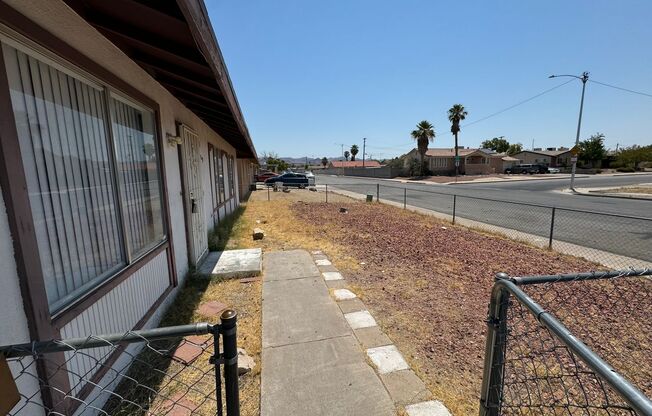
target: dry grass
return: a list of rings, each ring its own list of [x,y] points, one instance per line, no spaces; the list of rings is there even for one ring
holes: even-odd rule
[[[652,195],[652,186],[632,186],[628,187],[623,187],[611,189],[607,189],[601,192],[608,193],[624,193],[643,194]]]

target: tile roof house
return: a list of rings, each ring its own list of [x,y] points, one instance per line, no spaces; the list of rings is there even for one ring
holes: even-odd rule
[[[488,149],[466,148],[458,147],[458,154],[460,159],[459,170],[460,174],[476,175],[483,174],[499,173],[503,171],[503,161],[501,158],[505,155],[499,155]],[[455,173],[455,148],[433,148],[426,151],[426,160],[428,165],[428,169],[435,175],[451,175]],[[414,149],[406,155],[404,167],[407,168],[413,159],[419,159],[418,149]]]
[[[521,164],[543,164],[550,167],[559,167],[570,166],[571,162],[570,160],[572,156],[570,149],[561,147],[563,148],[551,148],[544,150],[541,149],[525,150],[511,156],[518,158]]]

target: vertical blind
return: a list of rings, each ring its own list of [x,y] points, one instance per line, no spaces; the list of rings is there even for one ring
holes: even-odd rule
[[[138,254],[165,238],[159,182],[159,173],[152,113],[111,99],[112,124],[105,106],[104,89],[4,43],[2,47],[24,169],[47,296],[51,311],[56,311],[114,274]],[[111,147],[107,127],[111,122],[116,148]],[[125,250],[123,234],[128,239],[130,251]],[[119,175],[114,171],[113,156],[120,169]],[[126,227],[120,217],[119,208],[123,209]],[[117,186],[122,188],[118,199]]]
[[[124,208],[124,213],[130,252],[132,257],[136,257],[146,251],[161,240],[164,236],[162,204],[160,192],[159,173],[154,131],[154,121],[151,112],[143,110],[112,97],[111,102],[111,110],[113,134],[115,143],[117,163],[120,177],[121,198]]]

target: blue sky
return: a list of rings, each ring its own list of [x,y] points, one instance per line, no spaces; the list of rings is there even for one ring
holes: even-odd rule
[[[463,103],[469,112],[467,123],[490,115],[568,80],[547,78],[551,74],[577,74],[589,70],[591,79],[652,94],[652,2],[648,0],[630,1],[487,1],[447,2],[428,0],[351,0],[321,1],[251,0],[245,1],[205,0],[237,95],[258,153],[271,150],[282,156],[339,156],[341,143],[362,145],[362,137],[367,137],[367,152],[375,158],[397,156],[413,148],[409,134],[416,123],[425,118],[434,124],[437,136],[431,147],[453,147],[446,111],[454,103]],[[573,146],[582,82],[574,81],[523,105],[461,130],[460,145],[477,147],[483,139],[499,136],[534,147]],[[623,92],[588,82],[582,131],[583,139],[598,131],[605,134],[607,147],[652,143],[652,98]]]

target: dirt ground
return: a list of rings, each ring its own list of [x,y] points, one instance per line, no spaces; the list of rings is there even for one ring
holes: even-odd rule
[[[516,275],[580,272],[596,270],[596,264],[445,223],[433,218],[377,203],[367,204],[329,192],[329,204],[325,203],[325,193],[298,189],[287,193],[260,190],[253,192],[246,206],[221,244],[227,248],[261,247],[264,251],[302,249],[324,251],[373,313],[382,328],[396,344],[436,397],[444,402],[455,415],[477,414],[484,352],[487,307],[495,273],[500,272]],[[202,296],[229,302],[230,306],[243,311],[250,321],[238,328],[239,340],[259,363],[256,369],[241,386],[242,415],[259,415],[260,377],[260,284],[242,286],[229,282],[217,282],[214,290]],[[641,309],[632,318],[634,322],[646,321],[636,341],[652,347],[652,330],[649,318],[652,314],[647,297],[640,300]],[[550,299],[543,295],[536,299],[546,306],[569,301],[573,292],[563,292]],[[578,302],[594,318],[600,314],[601,306],[592,305],[587,295],[584,303]],[[266,234],[263,240],[253,241],[251,234],[254,227],[261,227]],[[598,328],[606,333],[619,318],[616,314]],[[640,349],[638,354],[631,354],[627,365],[646,360]],[[582,320],[573,320],[571,327],[585,334]],[[639,375],[649,383],[651,362]],[[632,351],[632,345],[619,345],[615,349]],[[348,207],[348,214],[339,213],[339,207]],[[627,297],[622,295],[620,305],[627,305]],[[629,333],[621,324],[620,336]],[[648,285],[642,292],[652,293]]]

